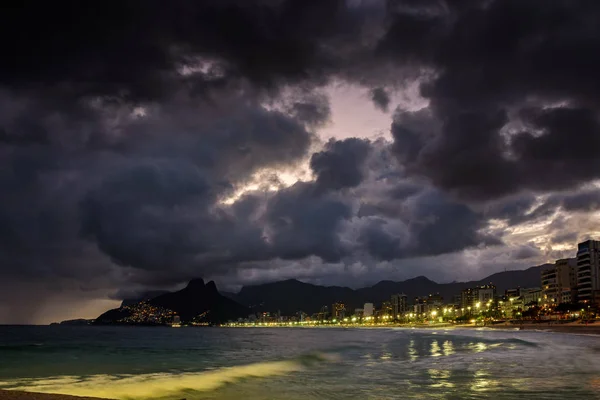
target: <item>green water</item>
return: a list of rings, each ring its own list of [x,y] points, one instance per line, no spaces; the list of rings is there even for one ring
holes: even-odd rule
[[[178,328],[84,327],[53,326],[49,327],[0,327],[0,388],[121,398],[254,399],[600,399],[600,337],[523,331],[473,330],[246,328]]]

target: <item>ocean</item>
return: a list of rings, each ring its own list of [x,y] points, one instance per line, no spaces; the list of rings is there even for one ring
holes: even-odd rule
[[[213,328],[29,326],[0,326],[0,388],[88,396],[130,399],[367,399],[600,399],[600,337],[546,332],[474,329],[298,328]]]

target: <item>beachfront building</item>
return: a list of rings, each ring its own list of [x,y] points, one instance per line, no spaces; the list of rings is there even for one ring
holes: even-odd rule
[[[397,319],[405,313],[408,309],[408,300],[407,295],[403,294],[394,294],[391,296],[392,312],[393,319]]]
[[[496,286],[491,284],[483,285],[478,287],[474,289],[476,298],[477,298],[477,302],[482,304],[486,304],[493,301],[496,295]]]
[[[542,302],[542,293],[543,293],[541,288],[528,288],[526,289],[522,289],[521,292],[522,293],[521,297],[524,309],[526,309],[532,306],[537,305]]]
[[[571,304],[576,302],[577,294],[577,293],[576,289],[567,289],[562,291],[560,299],[560,303]]]
[[[428,313],[429,307],[427,302],[427,298],[419,297],[418,297],[414,299],[413,311],[415,315],[420,316],[424,315]]]
[[[466,309],[476,309],[481,308],[490,303],[494,301],[496,294],[496,287],[491,284],[487,284],[489,285],[484,285],[473,288],[464,289],[461,293],[461,308]]]
[[[363,317],[373,317],[374,311],[374,307],[373,303],[365,303],[363,309]]]
[[[578,244],[577,261],[577,281],[578,301],[588,303],[600,304],[600,241],[589,240]]]
[[[471,308],[474,302],[474,291],[471,287],[466,289],[461,290],[461,308],[463,309]]]
[[[561,259],[556,261],[555,264],[542,269],[541,274],[542,296],[542,302],[549,305],[561,303],[562,301],[562,295],[564,291],[576,288],[577,284],[577,261],[574,257],[567,259]]]
[[[333,319],[342,320],[346,315],[346,305],[341,302],[337,302],[332,305],[332,315]]]

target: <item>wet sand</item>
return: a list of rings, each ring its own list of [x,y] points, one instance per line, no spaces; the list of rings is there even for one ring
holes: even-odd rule
[[[0,390],[0,400],[87,400],[99,400],[100,398],[83,397],[73,396],[58,394],[53,394],[37,393],[17,391],[7,390]]]

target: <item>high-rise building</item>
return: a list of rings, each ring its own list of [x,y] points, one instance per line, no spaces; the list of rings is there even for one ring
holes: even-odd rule
[[[461,308],[465,309],[472,306],[474,297],[474,290],[470,288],[466,288],[468,289],[463,289],[461,292]]]
[[[561,259],[556,261],[554,265],[544,268],[541,272],[541,281],[543,294],[542,297],[542,302],[549,304],[557,304],[562,302],[562,295],[564,291],[575,289],[577,284],[577,276],[576,272],[577,264],[577,260],[573,258],[569,259]]]
[[[408,304],[407,295],[403,294],[395,294],[391,296],[392,311],[392,315],[395,320],[400,316],[404,314],[408,309]]]
[[[488,303],[489,301],[493,301],[496,295],[496,286],[490,284],[484,285],[473,288],[464,289],[461,293],[461,308],[475,307],[479,303],[480,305]]]
[[[339,320],[343,319],[346,315],[346,305],[341,302],[337,302],[332,305],[332,317]]]
[[[418,315],[425,314],[427,314],[429,310],[429,306],[427,302],[427,298],[416,297],[414,301],[413,308],[414,313]]]
[[[493,301],[496,295],[496,286],[492,284],[483,285],[478,287],[474,289],[476,301],[483,304],[488,302]]]
[[[600,241],[589,240],[578,244],[577,261],[577,278],[578,300],[584,302],[600,304]]]
[[[374,307],[373,303],[365,303],[363,309],[363,316],[366,317],[372,317],[374,313]]]

